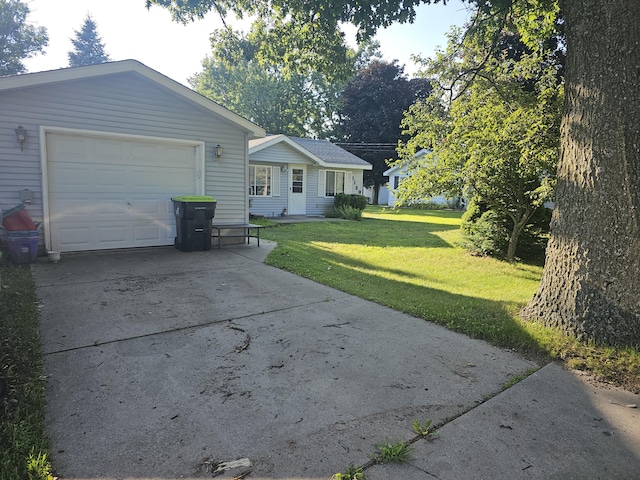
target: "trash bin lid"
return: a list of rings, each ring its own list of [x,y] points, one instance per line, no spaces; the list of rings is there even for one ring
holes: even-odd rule
[[[200,196],[188,196],[172,197],[172,200],[175,201],[189,203],[195,202],[204,203],[214,203],[218,201],[214,198],[206,195]]]

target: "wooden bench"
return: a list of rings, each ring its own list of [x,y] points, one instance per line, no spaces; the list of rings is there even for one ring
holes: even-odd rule
[[[260,229],[262,225],[253,224],[247,223],[249,224],[224,224],[212,225],[212,234],[213,232],[212,238],[217,238],[217,245],[219,249],[221,246],[221,238],[224,237],[246,238],[249,245],[250,241],[250,238],[256,238],[258,248],[260,245]],[[223,230],[234,231],[242,230],[242,233],[222,233]]]

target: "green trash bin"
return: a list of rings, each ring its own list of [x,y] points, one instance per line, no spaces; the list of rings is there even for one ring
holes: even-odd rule
[[[215,210],[217,203],[216,199],[210,196],[183,196],[172,198],[176,223],[176,236],[174,244],[176,248],[182,251],[196,251],[209,250],[211,247],[212,220],[215,214]]]

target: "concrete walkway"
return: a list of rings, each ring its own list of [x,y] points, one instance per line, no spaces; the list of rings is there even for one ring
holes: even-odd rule
[[[39,263],[33,267],[40,302],[48,400],[46,426],[51,439],[54,469],[61,478],[138,479],[198,478],[321,479],[369,461],[379,443],[413,440],[412,422],[431,420],[442,427],[434,441],[416,440],[408,464],[374,465],[366,471],[366,479],[636,479],[640,470],[640,421],[638,396],[614,388],[598,387],[552,364],[503,392],[503,383],[537,366],[518,355],[262,264],[272,245],[265,240],[260,248],[247,245],[187,253],[168,248],[64,256],[59,264]]]

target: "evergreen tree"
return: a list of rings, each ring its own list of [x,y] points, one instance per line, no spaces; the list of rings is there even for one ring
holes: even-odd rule
[[[74,67],[104,63],[111,60],[105,50],[104,44],[97,31],[97,25],[90,15],[87,15],[80,31],[74,30],[76,38],[71,40],[75,50],[68,52],[69,66]]]

